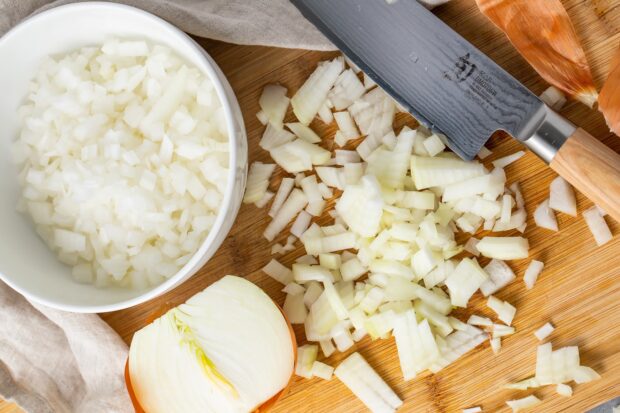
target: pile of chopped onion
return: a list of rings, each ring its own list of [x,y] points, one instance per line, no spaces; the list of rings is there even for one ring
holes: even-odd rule
[[[502,339],[516,332],[512,324],[517,308],[493,295],[517,278],[505,260],[528,259],[529,241],[518,234],[525,231],[527,214],[518,182],[507,188],[504,168],[524,155],[522,151],[494,160],[491,170],[479,162],[465,162],[445,150],[444,138],[420,127],[415,130],[405,126],[396,134],[392,125],[398,106],[379,88],[358,79],[356,68],[341,58],[322,63],[290,101],[299,122],[286,123],[288,130],[268,123],[261,144],[279,167],[295,176],[283,178],[268,212],[272,219],[263,234],[271,242],[284,237],[287,244],[276,243],[272,249],[276,254],[290,250],[298,240],[308,254],[297,258],[290,268],[273,258],[262,270],[283,285],[285,314],[293,324],[303,324],[308,344],[300,347],[296,371],[297,376],[331,378],[331,368],[318,361],[319,349],[324,357],[348,350],[367,335],[373,340],[394,337],[404,380],[410,380],[427,370],[436,373],[488,339],[495,354],[500,351]],[[370,385],[371,375],[358,359],[360,377],[340,373],[352,357],[335,369],[335,374],[373,411],[395,411],[397,398],[391,403],[379,384]],[[451,315],[453,307],[466,307],[478,290],[488,298],[488,304],[501,323],[473,314],[466,324]],[[323,140],[309,126],[316,115],[327,124],[334,120],[338,128],[334,138],[336,148],[333,155],[322,147]],[[552,194],[553,208],[570,213],[574,211],[574,194],[565,181],[556,180]],[[265,164],[255,163],[251,169],[250,203],[268,194],[265,178],[272,173],[258,174]],[[541,262],[533,260],[524,279],[530,289],[543,267]],[[322,226],[312,221],[326,210],[334,222]],[[284,106],[289,98],[282,94],[273,107]],[[469,234],[464,244],[457,242],[457,233]],[[492,259],[483,268],[477,260],[480,256]],[[357,147],[350,147],[349,140],[362,138]],[[487,231],[481,239],[470,236],[482,230]],[[262,112],[269,113],[275,109],[262,106]],[[481,151],[480,159],[489,154]]]
[[[331,378],[330,368],[317,360],[319,349],[325,358],[335,351],[345,351],[367,335],[374,339],[395,337],[404,380],[409,380],[426,370],[437,372],[489,338],[495,351],[499,351],[500,339],[515,332],[511,325],[516,309],[509,304],[490,296],[490,305],[507,325],[473,318],[466,324],[449,315],[455,306],[466,307],[471,297],[480,289],[488,297],[517,278],[504,260],[528,258],[528,241],[520,236],[503,237],[494,234],[478,239],[471,237],[465,246],[458,243],[455,236],[458,232],[473,234],[484,228],[493,232],[523,232],[527,223],[523,197],[517,182],[507,189],[504,168],[522,156],[521,152],[496,160],[491,171],[479,162],[465,162],[445,150],[444,138],[421,128],[415,130],[405,127],[396,134],[392,126],[397,107],[392,99],[379,88],[361,82],[354,67],[347,69],[342,57],[321,64],[290,101],[298,122],[284,123],[282,109],[290,100],[279,86],[267,86],[262,96],[259,118],[266,126],[260,145],[284,171],[296,175],[283,178],[274,195],[268,191],[268,180],[273,170],[268,164],[254,163],[250,169],[245,201],[263,207],[272,199],[269,215],[272,219],[263,233],[270,242],[285,236],[287,244],[275,243],[274,253],[289,251],[298,239],[307,252],[288,268],[273,258],[262,270],[281,284],[285,293],[284,312],[293,324],[303,324],[309,344],[300,347],[296,374],[305,377]],[[338,148],[347,145],[351,139],[364,138],[355,149],[335,149],[334,155],[322,147],[322,138],[308,126],[316,116],[329,123],[335,120],[338,128],[334,141]],[[353,386],[352,390],[367,404],[388,403],[380,409],[391,412],[396,406],[371,394],[379,391]],[[320,226],[312,221],[331,205],[332,225]],[[493,258],[487,266],[480,267],[478,255]],[[279,113],[276,121],[264,114]],[[342,364],[334,372],[341,378]]]
[[[195,68],[189,67],[167,48],[142,41],[109,40],[100,47],[87,47],[68,54],[46,60],[33,80],[26,102],[19,110],[22,121],[21,133],[13,146],[14,157],[20,168],[19,179],[22,186],[22,197],[19,207],[31,216],[38,232],[63,263],[73,267],[72,273],[76,281],[104,286],[111,284],[139,288],[157,284],[176,273],[195,253],[213,225],[227,185],[229,140],[223,108],[211,81]]]

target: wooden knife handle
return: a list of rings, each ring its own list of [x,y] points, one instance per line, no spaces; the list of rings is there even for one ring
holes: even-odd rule
[[[620,222],[620,155],[579,127],[560,148],[550,164],[551,168],[570,183],[579,191],[585,195],[597,205],[604,209],[613,218]]]

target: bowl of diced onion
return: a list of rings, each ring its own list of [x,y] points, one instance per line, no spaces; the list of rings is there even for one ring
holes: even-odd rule
[[[237,215],[245,185],[247,162],[247,144],[241,111],[228,81],[209,55],[185,33],[160,18],[133,7],[103,2],[85,2],[57,7],[31,17],[0,38],[0,120],[0,232],[0,279],[31,300],[58,309],[80,312],[113,311],[142,303],[166,292],[189,278],[211,258],[227,235]]]

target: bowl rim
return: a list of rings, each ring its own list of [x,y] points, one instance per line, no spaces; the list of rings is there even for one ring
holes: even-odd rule
[[[238,213],[239,205],[233,205],[238,173],[237,163],[239,159],[236,143],[238,139],[245,139],[245,128],[242,122],[239,129],[239,123],[235,121],[235,109],[240,113],[237,100],[224,74],[208,52],[186,33],[171,23],[147,11],[128,5],[102,1],[88,1],[57,6],[27,17],[0,37],[0,48],[18,34],[52,15],[67,13],[82,9],[92,11],[93,8],[105,8],[145,18],[171,31],[176,40],[189,47],[203,64],[197,68],[209,77],[212,82],[224,111],[229,137],[229,166],[226,190],[211,230],[187,263],[176,273],[161,283],[146,290],[137,296],[110,304],[92,305],[69,304],[33,293],[13,283],[10,278],[0,271],[0,279],[13,289],[32,301],[59,310],[81,313],[100,313],[121,310],[141,304],[165,293],[193,275],[200,268],[195,268],[206,255],[207,251],[212,245],[216,236],[225,224],[228,210],[233,207],[233,222]],[[226,87],[230,90],[235,100],[231,102],[228,98]],[[217,248],[206,258],[207,262],[216,252]],[[71,283],[75,281],[69,277]]]

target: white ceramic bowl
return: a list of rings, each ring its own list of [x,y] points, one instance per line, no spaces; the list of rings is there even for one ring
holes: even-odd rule
[[[236,217],[244,191],[247,166],[247,143],[242,115],[233,91],[222,72],[206,52],[186,34],[160,18],[136,8],[110,3],[93,2],[72,4],[55,8],[34,16],[20,24],[0,39],[0,157],[0,279],[31,300],[58,309],[79,312],[106,312],[130,307],[151,299],[173,288],[189,278],[211,258],[226,237]],[[60,263],[35,232],[32,223],[15,209],[20,190],[17,178],[17,169],[10,155],[10,143],[18,136],[19,124],[16,110],[24,101],[30,81],[34,76],[45,56],[69,52],[84,46],[101,44],[110,37],[144,39],[167,46],[182,58],[211,78],[225,110],[231,144],[229,181],[222,205],[212,230],[189,262],[176,274],[160,285],[143,290],[112,288],[102,289],[72,281],[70,268]]]

